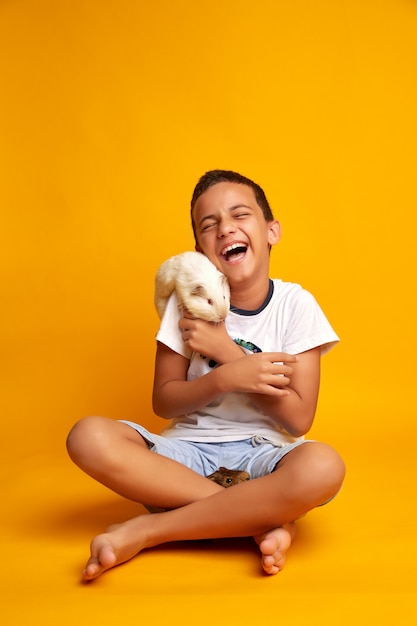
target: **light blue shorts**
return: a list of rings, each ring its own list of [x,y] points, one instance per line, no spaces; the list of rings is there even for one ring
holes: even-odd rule
[[[151,433],[141,426],[133,422],[122,420],[121,421],[136,430],[147,442],[151,451],[174,460],[203,476],[208,476],[222,466],[232,470],[247,471],[252,479],[272,473],[283,457],[297,447],[313,440],[301,440],[288,444],[276,444],[262,437],[256,436],[249,439],[239,441],[216,443],[200,443],[173,438],[165,437]]]

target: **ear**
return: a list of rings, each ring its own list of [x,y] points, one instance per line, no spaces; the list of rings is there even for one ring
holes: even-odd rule
[[[191,294],[191,295],[195,296],[199,296],[204,297],[206,294],[206,292],[203,286],[201,285],[197,285],[192,289]]]
[[[270,222],[268,222],[268,242],[270,246],[274,245],[274,244],[278,243],[281,237],[281,229],[280,224],[278,220],[274,220]]]

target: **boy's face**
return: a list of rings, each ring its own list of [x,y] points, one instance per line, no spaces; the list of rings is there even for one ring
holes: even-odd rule
[[[279,241],[280,235],[279,223],[275,220],[267,222],[261,209],[258,205],[251,187],[237,183],[222,182],[211,187],[198,198],[193,210],[193,217],[197,240],[196,249],[204,253],[228,279],[231,287],[249,281],[248,284],[267,278],[269,274],[269,259],[270,247]]]

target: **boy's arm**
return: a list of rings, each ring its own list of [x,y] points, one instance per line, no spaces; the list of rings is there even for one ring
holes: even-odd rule
[[[287,394],[271,394],[271,388],[265,389],[263,393],[254,392],[252,386],[238,390],[252,393],[252,399],[262,412],[277,421],[278,426],[285,429],[289,434],[296,437],[306,434],[310,429],[314,419],[318,398],[320,379],[320,360],[321,348],[318,347],[298,355],[297,364],[291,363],[293,370],[286,386]],[[191,349],[212,358],[219,364],[226,364],[245,355],[239,346],[235,344],[227,333],[224,323],[214,325],[199,319],[192,320],[185,315],[179,323],[183,335],[183,339]],[[241,360],[236,374],[240,380],[246,380],[245,370],[249,368],[248,377],[253,370],[254,363],[246,360]],[[255,377],[258,372],[252,373]]]
[[[169,348],[162,343],[157,342],[153,394],[153,408],[156,414],[164,418],[170,419],[199,409],[230,389],[226,389],[223,376],[219,376],[216,368],[206,375],[191,381],[187,381],[187,372],[189,365],[189,360]],[[192,351],[199,352],[209,358],[214,358],[218,363],[229,362],[244,356],[242,351],[228,336],[224,323],[215,324],[192,318],[186,311],[179,324],[184,344]]]
[[[153,391],[153,408],[156,414],[161,417],[169,419],[198,409],[206,405],[221,393],[217,380],[218,376],[212,376],[215,370],[206,375],[191,381],[187,381],[186,377],[189,364],[189,360],[161,343],[157,342]]]
[[[289,364],[297,362],[297,357],[278,352],[274,353],[262,353],[246,356],[240,349],[237,357],[215,368],[205,375],[192,380],[185,380],[189,364],[189,360],[173,351],[162,343],[158,342],[156,356],[153,395],[153,406],[155,413],[164,418],[171,418],[200,409],[222,394],[230,392],[240,392],[273,396],[277,398],[290,395],[286,388],[289,383],[293,370]]]
[[[262,411],[277,422],[278,426],[285,429],[290,435],[297,437],[305,435],[310,429],[313,423],[318,400],[320,381],[320,368],[321,350],[320,346],[297,355],[297,362],[292,365],[293,372],[290,378],[289,384],[285,389],[290,393],[286,396],[276,397],[263,394],[254,394],[253,401]]]
[[[222,364],[203,377],[190,381],[185,380],[189,364],[189,360],[158,343],[155,367],[153,402],[155,412],[162,417],[172,418],[201,408],[223,393],[234,391],[252,393],[252,399],[261,411],[276,421],[279,428],[283,428],[293,436],[303,436],[310,428],[314,418],[318,396],[320,376],[320,347],[300,354],[296,357],[280,353],[261,353],[254,355],[247,355],[229,338],[223,324],[214,325],[200,320],[183,319],[180,323],[184,340],[191,349],[203,353]]]

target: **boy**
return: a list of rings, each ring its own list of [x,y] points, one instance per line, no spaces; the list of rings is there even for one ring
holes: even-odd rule
[[[146,549],[169,541],[253,536],[260,549],[262,567],[268,575],[280,571],[295,532],[293,520],[334,497],[343,482],[345,470],[339,455],[326,444],[303,439],[313,422],[319,390],[320,356],[339,340],[312,296],[297,285],[269,279],[270,248],[280,240],[280,226],[273,216],[263,190],[257,184],[235,172],[216,170],[205,173],[195,188],[191,204],[191,215],[197,250],[202,252],[227,276],[231,291],[231,310],[225,322],[215,325],[180,313],[174,294],[170,299],[157,338],[153,401],[155,413],[172,421],[159,437],[136,424],[92,417],[75,424],[68,438],[68,454],[84,471],[113,490],[131,500],[167,510],[150,515],[142,515],[112,527],[91,541],[91,555],[82,576],[89,581]],[[221,465],[250,472],[251,480],[226,489],[206,478]]]

